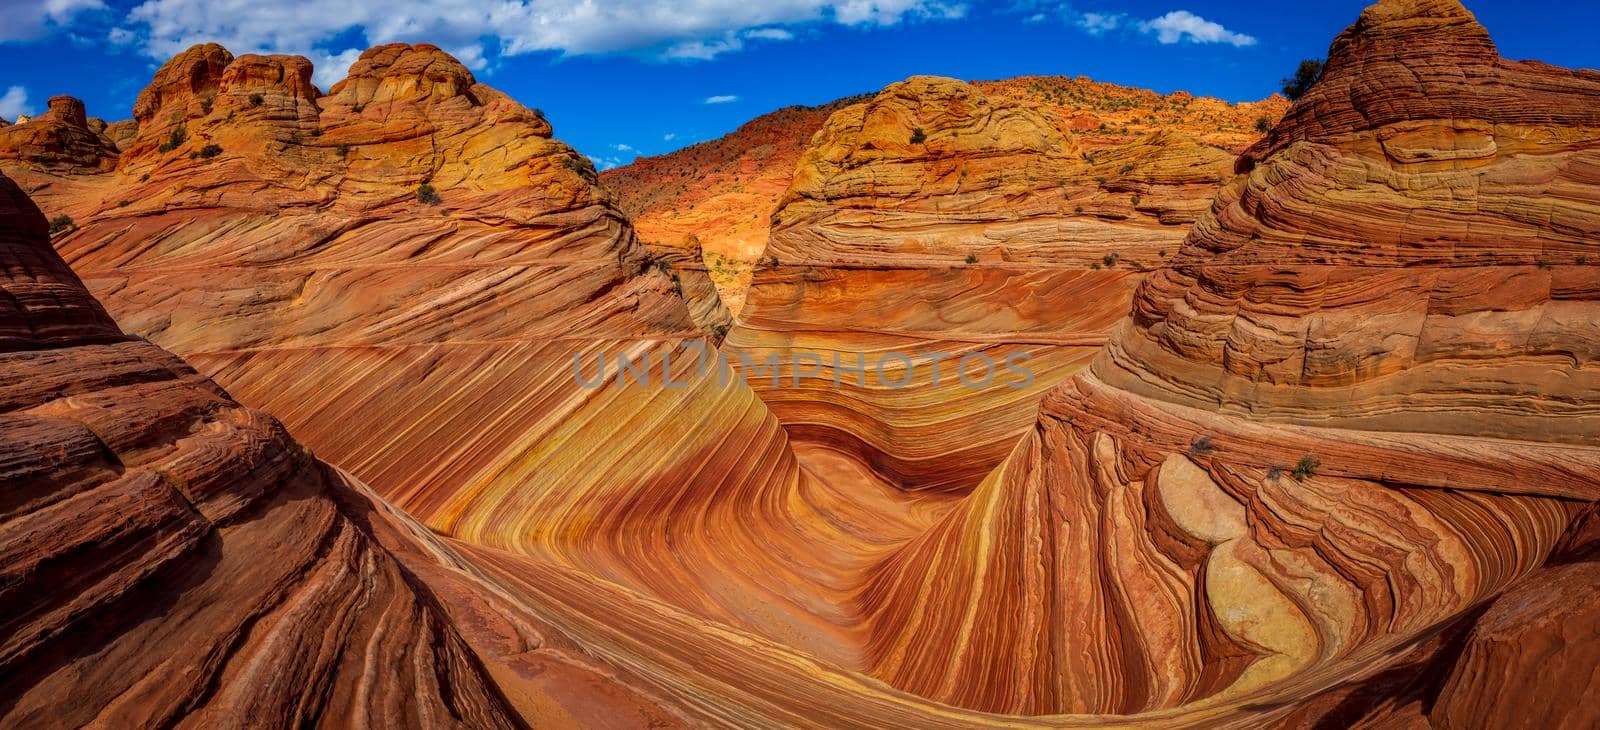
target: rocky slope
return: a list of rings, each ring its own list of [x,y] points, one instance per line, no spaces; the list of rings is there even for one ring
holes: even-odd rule
[[[444,202],[417,212],[415,167],[455,169],[397,130],[428,127],[438,141],[499,139],[536,123],[473,124],[497,105],[430,48],[377,48],[341,88],[350,114],[378,113],[393,141],[365,144],[363,181],[327,175],[300,143],[257,157],[224,125],[193,116],[177,146],[169,113],[144,119],[114,172],[80,174],[78,192],[151,174],[154,207],[121,214],[52,183],[40,193],[86,215],[55,243],[84,261],[105,257],[98,290],[160,337],[250,344],[195,355],[317,437],[318,455],[338,451],[438,534],[432,535],[337,473],[285,500],[301,519],[220,517],[217,529],[284,530],[220,550],[237,570],[185,569],[124,601],[144,612],[72,633],[81,644],[1,659],[1,715],[34,722],[79,693],[121,710],[143,693],[218,686],[213,703],[299,724],[488,724],[896,727],[1594,726],[1595,624],[1590,603],[1600,542],[1594,241],[1600,238],[1600,75],[1499,59],[1484,30],[1453,0],[1382,0],[1335,42],[1324,81],[1240,162],[1213,206],[1135,204],[1107,186],[1143,184],[1141,196],[1188,201],[1194,177],[1196,148],[1171,135],[1126,146],[1124,161],[1089,160],[1060,121],[948,80],[918,79],[835,115],[862,121],[857,132],[820,135],[773,235],[781,260],[756,278],[749,325],[730,334],[728,352],[1036,351],[1057,382],[963,399],[927,386],[832,391],[802,373],[792,401],[693,371],[698,336],[688,308],[602,199],[545,135],[511,136],[537,150],[498,185],[469,173],[435,189]],[[230,465],[224,424],[259,423],[171,356],[149,382],[185,381],[220,403],[204,423],[64,389],[139,386],[81,356],[106,342],[160,351],[120,335],[42,245],[43,218],[31,211],[19,226],[30,246],[0,248],[15,323],[0,322],[0,351],[31,368],[65,352],[71,364],[26,373],[12,424],[67,412],[104,444],[28,432],[7,454],[43,475],[17,492],[30,501],[86,474],[136,473],[151,440],[102,425],[160,434],[197,463]],[[162,656],[217,646],[213,614],[255,607],[254,578],[296,565],[359,579],[310,583],[292,612],[234,634],[260,661],[221,670],[221,681],[138,682]],[[83,559],[63,581],[26,560],[76,531],[0,517],[20,577],[0,582],[18,610],[73,603],[87,566],[133,572],[127,553]],[[571,353],[586,364],[606,349],[675,355],[657,366],[683,387],[572,387]],[[1147,248],[1176,237],[1160,268],[1143,277],[1085,254],[1100,233]],[[360,560],[298,559],[304,530],[347,523]],[[179,103],[221,56],[201,48],[149,94],[159,108]],[[367,132],[321,96],[291,116],[316,113],[320,138]],[[382,665],[410,670],[392,685],[342,673],[371,666],[364,651],[423,652]],[[247,444],[294,451],[290,466],[317,463],[270,427]],[[186,699],[167,714],[201,725],[227,720]],[[269,668],[328,667],[339,669],[272,683]],[[188,461],[164,469],[159,486],[188,483]],[[517,277],[529,259],[561,287]],[[318,609],[375,593],[381,597],[340,614]],[[154,514],[115,507],[93,526]],[[341,652],[310,643],[349,627]],[[884,185],[861,185],[857,169],[881,169]],[[1066,182],[1027,180],[1046,168],[1070,174]],[[1098,214],[1062,205],[1105,197]],[[294,85],[260,96],[287,107]],[[404,616],[366,623],[379,604]],[[206,179],[207,159],[234,166]]]
[[[459,63],[431,46],[384,46],[368,51],[326,96],[310,84],[311,65],[301,57],[233,55],[213,44],[194,48],[166,63],[135,105],[138,128],[109,173],[52,178],[35,191],[47,209],[69,212],[79,226],[57,239],[57,248],[125,327],[179,353],[246,403],[270,410],[319,453],[358,474],[386,495],[422,499],[436,489],[454,492],[493,484],[541,437],[591,397],[570,376],[574,354],[670,349],[727,320],[719,306],[699,308],[709,323],[695,323],[678,292],[692,288],[640,246],[581,156],[551,136],[550,125],[526,107],[479,83]],[[528,393],[524,385],[542,372],[555,390]],[[504,404],[504,418],[483,418],[490,403]],[[37,179],[55,172],[35,167],[23,171]]]
[[[0,370],[6,373],[0,395],[0,624],[0,724],[9,727],[211,727],[239,725],[525,727],[534,716],[574,724],[616,716],[668,722],[671,716],[616,679],[615,671],[563,648],[558,634],[528,656],[509,662],[499,644],[550,629],[513,610],[489,625],[471,617],[491,601],[495,591],[435,557],[446,549],[424,530],[372,499],[363,486],[313,458],[271,416],[241,406],[181,360],[144,340],[124,335],[49,246],[45,218],[10,179],[0,176]]]
[[[618,203],[634,222],[642,239],[653,245],[704,249],[707,265],[728,307],[737,314],[741,310],[754,265],[766,248],[773,213],[813,135],[834,112],[871,98],[865,94],[814,107],[788,107],[757,118],[727,136],[601,173],[602,180],[617,193]],[[1259,102],[1233,104],[1180,92],[1168,95],[1080,78],[1031,76],[1005,80],[972,82],[972,86],[987,97],[1029,107],[1075,133],[1077,144],[1087,152],[1118,146],[1159,131],[1173,132],[1236,153],[1260,136],[1259,125],[1275,122],[1289,103],[1277,95]]]
[[[1174,132],[1157,132],[1116,147],[1087,152],[1060,118],[950,79],[918,76],[835,113],[811,140],[773,217],[773,233],[737,328],[730,334],[728,350],[748,360],[814,358],[823,364],[810,373],[781,371],[781,382],[751,381],[794,438],[858,459],[885,480],[910,489],[969,488],[999,462],[1030,423],[1043,390],[1085,365],[1125,309],[1139,275],[1176,251],[1185,230],[1232,168],[1232,156]],[[1026,360],[1032,379],[1006,372],[988,383],[984,358],[996,364]],[[884,377],[874,367],[893,352],[912,358],[909,369],[901,357]],[[840,370],[865,360],[870,371],[862,377]],[[949,354],[942,377],[928,358]],[[972,377],[956,373],[965,357]]]
[[[1250,173],[1228,184],[1170,263],[1141,283],[1131,312],[1090,368],[1047,396],[1036,427],[961,509],[887,561],[871,592],[882,676],[906,690],[1001,711],[1133,713],[1182,706],[1287,707],[1356,678],[1353,702],[1303,706],[1300,723],[1592,725],[1600,707],[1573,699],[1572,685],[1593,686],[1595,624],[1588,612],[1543,591],[1592,592],[1595,572],[1580,564],[1539,566],[1586,527],[1572,520],[1600,497],[1594,329],[1600,321],[1594,241],[1600,240],[1599,75],[1500,59],[1482,27],[1455,0],[1383,0],[1334,42],[1324,78],[1240,164]],[[1003,633],[968,642],[960,618],[913,622],[919,606],[967,606],[967,616],[1006,615]],[[1534,690],[1524,676],[1531,646],[1545,647],[1571,683]],[[1378,669],[1408,663],[1427,668],[1407,690]],[[1418,647],[1447,627],[1459,633],[1443,647]],[[978,677],[1014,678],[976,691]],[[1508,678],[1531,696],[1497,687]],[[927,575],[960,576],[933,585]]]

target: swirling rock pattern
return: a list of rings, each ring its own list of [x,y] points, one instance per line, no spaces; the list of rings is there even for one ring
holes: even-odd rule
[[[0,722],[8,727],[408,726],[526,728],[524,717],[581,718],[608,686],[614,709],[661,721],[672,717],[612,679],[608,669],[550,647],[534,653],[552,674],[494,681],[480,652],[501,627],[463,629],[455,617],[468,597],[491,592],[464,574],[447,572],[430,554],[442,550],[425,531],[377,506],[363,486],[310,456],[268,415],[242,407],[176,357],[141,339],[125,336],[49,246],[44,217],[11,180],[0,175],[0,365],[0,484]],[[511,613],[501,621],[531,634],[536,625]]]
[[[835,111],[871,99],[868,95],[845,98],[814,107],[791,106],[757,117],[724,137],[602,172],[601,179],[617,193],[619,207],[632,219],[641,238],[652,246],[703,247],[724,303],[737,314],[751,283],[751,268],[764,254],[769,238],[773,212],[791,182],[798,162],[812,138]],[[1257,102],[1234,103],[1177,92],[1169,95],[1076,77],[1025,76],[1004,80],[971,82],[971,86],[988,98],[1013,106],[1026,106],[1076,133],[1075,141],[1089,153],[1122,146],[1155,132],[1170,132],[1236,153],[1258,139],[1261,127],[1277,121],[1289,103],[1279,94]],[[1182,198],[1188,205],[1205,207],[1219,180],[1213,179],[1210,191]]]
[[[962,508],[890,559],[867,594],[875,623],[876,674],[919,694],[998,711],[1133,713],[1180,707],[1288,707],[1340,682],[1399,661],[1411,644],[1472,616],[1474,609],[1529,576],[1479,619],[1430,719],[1447,726],[1484,721],[1512,722],[1522,704],[1556,704],[1552,719],[1593,715],[1558,689],[1544,700],[1487,689],[1494,673],[1527,667],[1505,638],[1543,584],[1585,592],[1586,568],[1536,571],[1583,505],[1600,497],[1600,459],[1593,410],[1600,401],[1593,359],[1597,270],[1585,261],[1600,238],[1595,151],[1600,75],[1500,60],[1472,15],[1454,1],[1383,0],[1334,42],[1325,78],[1241,164],[1249,173],[1227,185],[1171,263],[1141,283],[1131,312],[1090,368],[1046,398],[1038,425]],[[1591,683],[1593,618],[1566,611],[1508,641],[1566,647],[1551,667],[1582,667],[1573,683]],[[980,616],[1009,617],[984,633],[971,629]],[[923,606],[964,608],[933,620]]]
[[[1084,267],[1078,240],[1017,238],[1015,260],[963,261],[986,250],[944,223],[993,231],[1002,212],[986,191],[920,209],[911,185],[890,177],[880,189],[839,169],[801,185],[786,260],[764,274],[772,300],[751,307],[774,325],[731,334],[729,352],[784,347],[788,333],[821,331],[815,352],[915,345],[931,332],[980,347],[1070,347],[1089,320],[1110,325],[1093,286],[1120,287],[1126,312],[1090,364],[1033,396],[1017,439],[964,430],[948,470],[1004,446],[993,469],[947,483],[896,440],[808,434],[795,413],[837,433],[891,433],[925,403],[829,402],[820,391],[768,410],[761,391],[692,375],[695,325],[665,277],[641,270],[625,222],[553,168],[572,206],[526,203],[534,225],[500,212],[525,192],[482,192],[497,213],[473,206],[471,177],[439,189],[451,205],[475,212],[403,217],[426,241],[371,223],[328,229],[310,246],[271,216],[215,206],[122,239],[124,251],[183,260],[223,282],[240,320],[175,306],[195,284],[135,263],[100,274],[155,333],[235,349],[198,352],[243,389],[270,395],[441,537],[295,449],[271,419],[232,403],[153,345],[125,338],[44,246],[36,211],[21,225],[32,245],[5,248],[0,349],[23,374],[10,398],[20,446],[5,451],[24,484],[12,513],[0,513],[0,711],[27,722],[87,693],[94,702],[70,719],[214,725],[237,707],[285,723],[1007,727],[1515,726],[1595,723],[1593,603],[1600,446],[1593,429],[1596,299],[1590,258],[1600,237],[1600,75],[1504,61],[1460,4],[1436,0],[1382,0],[1336,41],[1326,74],[1199,216],[1174,256],[1142,281],[1124,268]],[[484,114],[450,65],[423,48],[376,49],[335,97],[424,125],[434,114]],[[1025,110],[999,111],[944,81],[943,102],[924,110],[899,92],[882,97],[886,124],[923,128],[925,143],[968,118],[948,111],[981,108],[996,130],[959,128],[1026,172],[1031,156],[1090,164]],[[661,366],[682,388],[601,387],[577,395],[554,352],[672,353]],[[191,535],[218,535],[221,572],[164,572],[157,548],[135,553],[119,543],[186,545]],[[473,276],[514,300],[544,281],[473,263],[521,243],[561,285],[501,310]],[[221,664],[214,681],[142,682],[172,652],[262,660]],[[920,175],[941,164],[889,133],[862,147],[871,164]],[[192,243],[261,228],[256,244],[231,253],[263,264],[207,270]],[[72,608],[141,580],[148,591],[121,599],[157,614],[129,625]],[[114,535],[71,553],[82,530],[56,529],[55,493]],[[260,580],[304,599],[243,629],[235,613],[259,605]],[[119,249],[96,220],[58,245],[84,259]],[[153,86],[156,109],[190,107],[194,73]],[[866,210],[820,203],[883,196],[908,198],[876,228]],[[209,158],[131,154],[118,168],[190,168]],[[821,302],[883,326],[852,342]],[[92,489],[156,464],[135,498]],[[130,347],[164,366],[90,360],[98,348]],[[397,287],[430,305],[391,314],[376,297]],[[956,403],[995,425],[1025,406]],[[401,666],[411,680],[357,681],[350,669]],[[401,211],[379,186],[350,195],[375,211]],[[130,390],[177,381],[190,398],[134,397]],[[51,650],[52,621],[90,622]],[[258,475],[321,474],[273,491]],[[383,430],[325,404],[372,403],[366,417]],[[315,262],[302,287],[280,259]],[[323,281],[352,283],[345,298],[318,295]],[[846,278],[861,271],[891,283],[874,290]],[[272,98],[298,101],[311,92],[292,84]]]
[[[165,64],[135,104],[137,130],[109,174],[79,176],[71,187],[49,186],[39,192],[47,207],[70,211],[80,225],[57,248],[125,327],[181,354],[244,402],[272,411],[316,451],[392,496],[463,490],[491,481],[589,395],[570,376],[573,355],[622,350],[645,338],[666,347],[704,334],[696,315],[725,331],[727,319],[704,272],[678,271],[640,246],[581,155],[555,139],[543,117],[475,80],[465,67],[433,46],[388,45],[369,50],[325,96],[310,82],[312,67],[303,57],[233,55],[215,44],[194,47]],[[526,392],[534,373],[543,373],[545,389]],[[684,308],[684,295],[702,295],[693,310]],[[503,420],[482,417],[490,407],[507,414]]]
[[[773,379],[750,381],[795,439],[851,455],[886,480],[910,489],[968,490],[1001,460],[1034,419],[1036,403],[1046,389],[1084,366],[1124,311],[1140,274],[1177,250],[1185,224],[1197,217],[1232,164],[1228,154],[1174,132],[1158,132],[1116,147],[1086,152],[1060,117],[951,79],[918,76],[831,115],[803,155],[773,220],[772,238],[728,350],[755,363],[775,355],[784,366]],[[876,365],[889,353],[908,353],[914,361],[892,360],[881,374]],[[793,365],[798,357],[821,360],[813,374]],[[941,376],[928,357],[949,355]],[[865,361],[866,375],[841,371]],[[1004,362],[1031,370],[1031,379]]]

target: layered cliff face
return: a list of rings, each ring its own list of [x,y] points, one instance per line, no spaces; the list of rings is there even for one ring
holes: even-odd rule
[[[1596,708],[1575,706],[1570,686],[1516,696],[1493,687],[1533,669],[1525,652],[1546,651],[1576,685],[1592,685],[1594,618],[1582,610],[1555,611],[1551,591],[1593,592],[1593,572],[1578,565],[1541,568],[1575,515],[1600,496],[1595,349],[1599,176],[1600,75],[1499,59],[1481,26],[1454,1],[1383,0],[1334,42],[1325,77],[1241,163],[1250,173],[1228,184],[1171,262],[1140,284],[1132,310],[1088,371],[1049,394],[1033,430],[960,510],[889,559],[870,590],[879,674],[905,690],[1000,711],[1130,713],[1180,707],[1289,708],[1338,683],[1354,687],[1351,703],[1313,703],[1299,711],[1301,722],[1431,722],[1448,727],[1494,719],[1538,725],[1592,725]],[[964,620],[1005,615],[1007,622],[967,641]],[[965,606],[964,615],[916,622],[917,606]],[[1423,652],[1406,682],[1378,673]],[[1456,648],[1417,646],[1447,627]]]
[[[872,98],[866,94],[812,107],[789,107],[758,117],[726,136],[601,173],[602,179],[617,193],[619,205],[634,222],[641,238],[653,246],[705,249],[706,264],[725,302],[734,313],[741,311],[755,265],[765,252],[774,213],[809,142],[834,112]],[[1074,142],[1087,153],[1122,146],[1157,132],[1177,133],[1187,139],[1237,153],[1260,137],[1262,127],[1275,123],[1289,104],[1281,95],[1239,105],[1180,92],[1168,95],[1081,78],[1031,76],[970,84],[984,96],[1010,106],[1024,106],[1076,134]],[[1214,191],[1216,180],[1210,189],[1190,202],[1206,203]],[[1120,164],[1110,167],[1113,178]]]
[[[311,66],[303,57],[232,55],[218,45],[191,48],[164,66],[134,106],[138,128],[110,173],[80,176],[72,187],[39,190],[46,207],[70,211],[80,228],[58,242],[58,249],[123,326],[179,353],[246,403],[270,410],[313,449],[429,519],[433,504],[519,475],[511,466],[594,397],[573,378],[573,357],[669,352],[727,320],[719,306],[697,307],[710,323],[697,323],[680,295],[696,288],[641,247],[580,154],[553,138],[544,118],[474,79],[464,66],[432,46],[390,45],[369,50],[325,97],[310,82]]]
[[[1600,451],[1592,427],[1594,302],[1600,76],[1499,59],[1475,20],[1452,1],[1384,0],[1336,41],[1327,76],[1301,105],[1327,105],[1344,126],[1308,127],[1299,108],[1243,160],[1213,207],[1190,204],[1186,188],[1219,173],[1181,138],[1162,135],[1086,158],[1054,121],[939,80],[916,80],[939,104],[892,92],[860,108],[862,144],[819,138],[817,174],[797,190],[780,261],[758,277],[751,327],[733,332],[729,353],[1037,352],[1038,387],[941,398],[932,384],[834,391],[817,372],[761,393],[696,372],[690,311],[582,174],[515,155],[503,188],[466,172],[417,213],[415,168],[452,169],[405,135],[448,118],[467,123],[426,133],[500,159],[491,139],[561,150],[530,120],[490,132],[470,123],[497,103],[426,46],[376,48],[328,98],[294,81],[242,97],[250,110],[276,103],[261,157],[229,126],[186,115],[242,61],[200,48],[159,80],[113,181],[164,181],[144,210],[95,212],[57,245],[99,268],[100,291],[158,335],[193,343],[197,358],[339,453],[440,534],[434,535],[291,444],[270,418],[238,406],[173,357],[121,334],[44,246],[40,215],[9,216],[24,246],[0,246],[12,322],[0,307],[0,357],[11,358],[20,506],[0,515],[0,594],[13,602],[0,652],[0,716],[26,723],[218,723],[242,716],[300,724],[931,727],[1152,727],[1594,725],[1595,611]],[[1080,254],[1100,230],[1146,242],[1196,214],[1195,225],[1149,278]],[[591,378],[594,356],[621,351],[654,359],[657,387],[574,387],[571,353]],[[374,112],[394,139],[366,147],[364,178],[329,177],[310,140],[367,133]],[[201,534],[201,558],[130,557],[126,540],[182,545]],[[300,79],[293,58],[246,63],[232,78]],[[1106,206],[1093,213],[1047,202],[1064,186]],[[146,473],[153,490],[125,499],[101,487]],[[1067,184],[1026,180],[1046,168],[1067,173]],[[120,347],[134,354],[105,365],[95,352]],[[1006,219],[996,188],[1028,215]],[[884,185],[862,185],[856,171],[876,167]],[[971,466],[1006,445],[993,470]],[[1022,411],[1015,438],[994,436]]]
[[[50,98],[48,111],[22,124],[0,128],[0,161],[13,161],[17,165],[35,169],[42,173],[89,173],[107,170],[115,164],[117,152],[111,140],[103,135],[104,125],[99,129],[93,128],[81,101],[70,96],[58,96]]]
[[[773,235],[728,349],[750,360],[816,358],[823,364],[813,372],[780,371],[783,382],[751,380],[794,438],[860,459],[885,480],[910,489],[968,489],[1000,461],[1032,421],[1039,395],[1086,363],[1125,308],[1140,274],[1176,251],[1184,231],[1231,169],[1230,155],[1177,133],[1161,132],[1096,152],[1085,151],[1058,118],[950,79],[919,77],[889,87],[871,100],[836,112],[811,141],[773,218]],[[895,352],[913,359],[895,358],[884,375],[875,366]],[[1032,378],[1000,365],[1009,361],[1031,370]],[[949,354],[941,375],[928,358]],[[866,375],[839,371],[865,361]]]
[[[270,415],[243,407],[179,359],[144,340],[124,335],[49,246],[45,218],[13,182],[0,175],[0,372],[0,484],[0,723],[9,727],[212,727],[233,725],[527,727],[526,717],[580,723],[603,697],[621,715],[662,722],[673,717],[619,682],[611,669],[562,649],[559,638],[513,662],[499,645],[547,629],[522,612],[506,611],[490,624],[473,615],[491,612],[496,592],[439,559],[448,550],[418,526],[373,500],[361,485],[312,457]]]

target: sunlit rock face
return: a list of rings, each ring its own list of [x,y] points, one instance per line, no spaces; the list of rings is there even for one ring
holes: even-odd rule
[[[300,56],[235,56],[215,44],[193,47],[163,66],[135,104],[137,131],[108,173],[80,175],[38,191],[45,208],[71,214],[79,227],[57,239],[57,248],[124,327],[182,355],[246,403],[270,410],[313,449],[429,518],[447,497],[515,477],[529,447],[592,397],[571,377],[573,356],[643,349],[664,352],[705,334],[693,315],[726,321],[714,298],[691,313],[680,293],[712,290],[707,279],[673,271],[640,246],[581,155],[555,139],[542,116],[475,80],[462,64],[430,45],[371,48],[325,96],[311,82],[312,65]]]
[[[297,448],[271,418],[240,406],[175,358],[123,334],[44,246],[45,219],[29,208],[4,256],[0,354],[8,364],[17,502],[0,519],[2,621],[0,717],[21,724],[219,724],[237,708],[292,724],[931,727],[1594,726],[1594,571],[1600,447],[1595,441],[1596,240],[1600,240],[1600,75],[1498,59],[1482,28],[1455,2],[1384,0],[1335,41],[1324,79],[1237,163],[1170,134],[1084,155],[1067,124],[943,79],[914,79],[850,109],[813,142],[774,225],[773,246],[727,354],[1023,349],[1035,355],[1033,388],[943,394],[931,386],[833,391],[827,372],[753,389],[693,371],[703,325],[573,154],[530,111],[472,82],[465,69],[426,45],[375,48],[326,96],[298,61],[195,48],[158,74],[112,172],[58,173],[39,198],[79,222],[54,240],[125,328],[174,345],[251,406],[267,404],[324,460],[370,481],[394,506]],[[623,350],[653,362],[683,388],[575,385],[570,360]],[[1207,205],[1193,192],[1238,172]],[[1117,244],[1115,266],[1091,254]]]
[[[103,135],[103,129],[92,128],[81,100],[68,96],[58,96],[50,98],[48,111],[20,125],[0,126],[0,165],[10,162],[14,165],[40,168],[47,171],[65,173],[88,173],[100,171],[114,165],[117,152],[110,139]]]
[[[630,164],[602,172],[600,177],[616,193],[618,204],[633,221],[641,239],[653,247],[704,250],[706,266],[729,310],[740,312],[751,282],[753,266],[761,263],[770,235],[773,213],[793,179],[799,159],[833,113],[871,98],[872,94],[841,99],[818,106],[789,106],[755,118],[726,135],[659,156],[638,158]],[[1255,142],[1264,127],[1276,121],[1290,103],[1279,94],[1254,102],[1230,103],[1181,91],[1168,94],[1077,77],[1053,76],[1023,76],[1000,80],[971,82],[971,87],[996,106],[1025,107],[1074,133],[1074,143],[1091,155],[1127,145],[1154,133],[1182,135],[1189,142],[1235,153]],[[1207,205],[1221,179],[1211,173],[1209,190],[1181,195],[1190,219]],[[1118,204],[1130,192],[1149,192],[1119,184],[1109,190],[1089,209]],[[1122,162],[1098,172],[1118,180]],[[1152,206],[1159,201],[1145,194]]]
[[[362,484],[309,455],[266,413],[244,407],[178,358],[142,339],[124,335],[50,247],[45,218],[9,178],[0,178],[0,447],[0,668],[0,724],[9,727],[212,727],[240,725],[526,728],[526,717],[589,718],[598,699],[612,702],[614,716],[664,720],[667,714],[611,678],[612,669],[565,654],[552,644],[512,663],[501,646],[542,630],[528,615],[512,609],[484,622],[496,592],[448,565],[448,550],[414,522],[376,501]]]
[[[1176,252],[1186,226],[1203,210],[1232,165],[1231,155],[1175,132],[1158,132],[1116,147],[1087,151],[1062,117],[1006,97],[991,98],[970,84],[936,77],[915,77],[832,114],[803,154],[773,219],[772,237],[728,349],[756,362],[773,355],[787,365],[799,357],[816,357],[824,364],[815,374],[784,368],[777,381],[751,381],[794,438],[859,461],[885,480],[911,490],[965,491],[998,463],[1033,421],[1042,392],[1085,365],[1126,309],[1139,276]],[[892,361],[884,374],[876,368],[888,352],[910,355],[914,362]],[[1007,361],[1031,371],[1031,379],[1003,366]],[[840,370],[864,361],[865,376]],[[937,374],[931,358],[948,355]]]
[[[1385,0],[1334,41],[1325,77],[1240,164],[1246,174],[1228,184],[1170,263],[1141,282],[1130,313],[1088,370],[1050,393],[1032,431],[962,508],[886,562],[872,593],[881,674],[903,689],[999,711],[1133,713],[1185,707],[1287,708],[1326,687],[1378,673],[1437,630],[1477,619],[1476,608],[1514,588],[1470,629],[1459,668],[1443,652],[1423,681],[1449,687],[1445,705],[1412,704],[1398,714],[1448,725],[1527,710],[1572,721],[1573,701],[1487,690],[1528,662],[1506,641],[1550,644],[1594,634],[1593,617],[1570,610],[1519,633],[1511,628],[1546,584],[1587,589],[1593,578],[1579,568],[1540,568],[1574,515],[1600,494],[1600,372],[1595,369],[1600,202],[1600,75],[1501,60],[1472,16],[1456,3]],[[958,620],[942,626],[913,618],[927,605],[967,606],[967,616],[1004,615],[1009,623],[968,639]],[[1558,657],[1562,667],[1587,664],[1592,684],[1592,649],[1581,643]]]

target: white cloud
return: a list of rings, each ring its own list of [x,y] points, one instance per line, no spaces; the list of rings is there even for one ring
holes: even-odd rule
[[[136,34],[146,54],[163,60],[198,42],[216,41],[236,52],[302,53],[318,64],[317,82],[324,85],[344,75],[349,51],[330,45],[355,33],[372,44],[400,41],[437,43],[474,69],[486,68],[489,54],[516,55],[544,51],[575,55],[625,52],[676,60],[703,60],[743,49],[746,41],[786,41],[795,36],[786,26],[824,23],[851,26],[886,26],[910,20],[937,20],[963,17],[966,5],[936,0],[700,0],[687,4],[677,0],[435,0],[399,8],[394,0],[342,0],[333,8],[322,0],[144,0],[129,12],[119,30]],[[38,4],[89,3],[97,6],[103,0],[21,0]],[[18,0],[0,0],[1,9]],[[339,65],[337,69],[323,69],[324,63]]]
[[[704,101],[705,104],[722,104],[736,102],[740,98],[736,95],[715,95],[706,98]]]
[[[744,38],[777,41],[785,41],[794,39],[794,34],[781,28],[770,28],[760,28],[748,30],[743,33]]]
[[[1209,21],[1186,10],[1176,10],[1154,19],[1142,22],[1139,26],[1141,32],[1156,34],[1158,42],[1165,44],[1173,44],[1185,40],[1195,43],[1225,43],[1238,47],[1256,45],[1257,39],[1251,36],[1231,31],[1217,23]]]
[[[585,155],[594,165],[598,171],[606,171],[620,166],[624,164],[620,157],[613,156],[607,157],[600,157],[592,155]]]
[[[741,50],[743,46],[743,40],[737,36],[730,33],[723,38],[719,39],[688,41],[681,42],[671,45],[662,52],[662,58],[674,60],[709,60],[720,54]]]
[[[669,142],[673,140],[677,137],[677,133],[668,133],[663,135],[663,140]]]
[[[313,83],[325,90],[347,76],[349,67],[360,58],[361,49],[350,48],[336,53],[330,53],[323,51],[312,51],[307,54],[313,64]]]
[[[34,107],[28,103],[28,94],[26,89],[20,86],[10,86],[0,98],[0,117],[13,122],[20,114],[33,115]]]
[[[51,28],[67,25],[77,14],[84,11],[104,8],[103,0],[0,0],[0,42],[34,39],[44,34]]]
[[[137,37],[133,32],[123,28],[112,28],[107,34],[107,41],[114,45],[126,45],[133,42]]]
[[[1076,25],[1091,35],[1099,36],[1120,26],[1126,14],[1110,14],[1094,12],[1084,12],[1076,21]]]
[[[1149,35],[1155,35],[1158,43],[1173,44],[1181,42],[1202,43],[1223,43],[1239,47],[1255,45],[1258,41],[1255,37],[1230,30],[1218,23],[1207,20],[1187,10],[1175,10],[1149,20],[1139,20],[1124,13],[1076,10],[1071,3],[1064,0],[1020,0],[1011,10],[1018,13],[1031,13],[1023,17],[1023,23],[1038,23],[1054,16],[1088,34],[1097,37],[1123,29],[1134,30]]]
[[[620,152],[638,151],[630,145],[624,143],[618,143],[613,145],[614,149]]]

